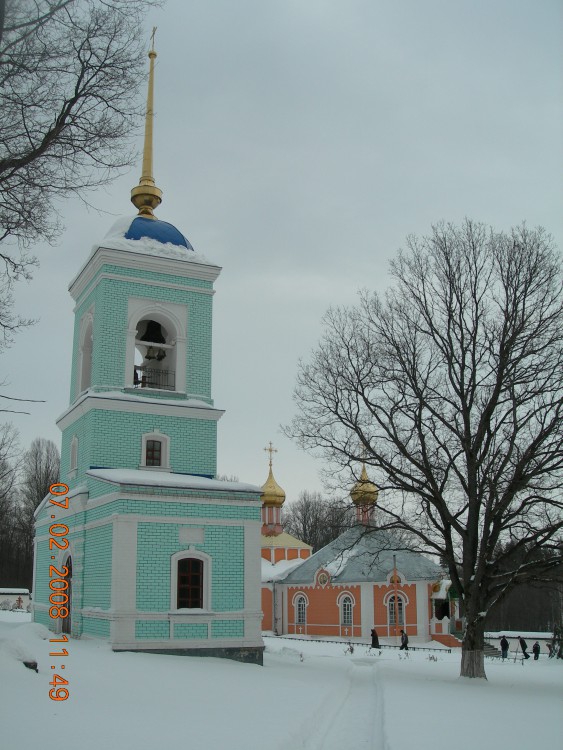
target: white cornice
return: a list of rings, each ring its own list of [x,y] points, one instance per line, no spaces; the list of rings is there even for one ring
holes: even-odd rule
[[[83,265],[78,273],[69,284],[69,291],[75,301],[80,297],[104,264],[114,265],[137,270],[141,269],[152,273],[166,273],[188,279],[195,279],[214,282],[221,271],[221,267],[213,265],[162,257],[127,251],[111,249],[99,245],[94,252]],[[121,277],[125,280],[130,280],[129,277]]]
[[[205,420],[218,421],[225,411],[191,400],[174,402],[170,400],[163,401],[158,399],[150,400],[142,397],[136,398],[120,398],[121,394],[117,392],[111,395],[105,394],[86,392],[61,415],[57,421],[57,425],[62,432],[70,425],[93,409],[108,411],[120,411],[128,413],[158,415]]]
[[[177,284],[160,281],[155,281],[141,277],[129,276],[124,276],[119,274],[107,273],[103,272],[98,275],[98,280],[109,279],[134,283],[140,283],[146,286],[152,286],[160,288],[167,288],[210,296],[215,296],[215,290],[206,288]],[[79,296],[73,311],[75,314],[81,303]]]

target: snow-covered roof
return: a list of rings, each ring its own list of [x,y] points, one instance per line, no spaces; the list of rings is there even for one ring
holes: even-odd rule
[[[377,529],[367,530],[365,526],[359,525],[345,531],[335,540],[304,561],[298,568],[287,575],[284,581],[294,583],[312,583],[319,568],[325,568],[335,582],[383,582],[393,570],[393,556],[395,556],[397,571],[408,581],[425,580],[434,581],[443,573],[439,566],[419,553],[404,549],[395,536],[387,531]]]
[[[304,562],[302,559],[282,560],[274,564],[262,558],[261,561],[261,578],[262,582],[273,582],[282,580],[292,571]]]
[[[115,469],[90,469],[85,473],[92,478],[120,485],[157,487],[161,488],[192,489],[204,491],[247,493],[261,493],[259,486],[238,482],[226,481],[191,475],[179,474],[168,472],[137,469],[113,468]]]
[[[29,590],[24,588],[10,588],[0,587],[0,595],[8,594],[11,595],[29,595]]]

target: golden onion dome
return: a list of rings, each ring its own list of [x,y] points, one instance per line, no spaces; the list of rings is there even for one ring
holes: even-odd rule
[[[285,501],[286,495],[283,489],[279,486],[274,478],[271,465],[270,465],[268,478],[262,487],[262,491],[261,498],[264,506],[270,506],[281,507]]]
[[[365,465],[364,463],[360,478],[351,490],[350,495],[355,505],[372,505],[376,503],[379,491],[376,485],[371,482],[368,477]]]

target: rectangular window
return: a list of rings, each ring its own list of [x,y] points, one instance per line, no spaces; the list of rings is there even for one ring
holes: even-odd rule
[[[177,608],[203,608],[203,561],[193,558],[184,558],[178,561],[178,579],[177,602]]]
[[[146,440],[146,457],[145,466],[161,466],[162,446],[161,441],[153,440]]]
[[[306,602],[304,597],[299,597],[296,604],[297,612],[297,624],[306,624]]]
[[[353,624],[352,607],[352,600],[347,596],[342,602],[342,611],[341,609],[342,617],[342,626],[350,626]]]

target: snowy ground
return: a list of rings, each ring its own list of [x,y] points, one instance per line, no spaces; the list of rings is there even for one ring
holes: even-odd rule
[[[29,615],[1,612],[0,617],[0,709],[3,748],[55,750],[66,747],[82,750],[116,749],[149,750],[176,742],[195,750],[343,750],[426,750],[474,750],[477,746],[499,750],[529,750],[539,746],[558,748],[563,732],[562,696],[563,662],[541,656],[538,662],[486,660],[488,681],[459,679],[459,653],[412,651],[407,658],[396,650],[383,649],[380,656],[369,653],[366,646],[356,646],[353,654],[345,653],[346,644],[267,638],[264,668],[223,660],[111,652],[107,644],[91,640],[69,641],[64,670],[50,668],[62,660],[48,655],[59,644],[48,644],[49,632],[29,621]],[[49,699],[50,682],[55,671],[69,679],[70,698],[59,703]],[[24,668],[20,660],[36,656],[40,673]]]

